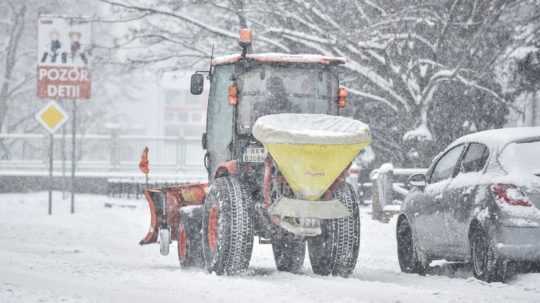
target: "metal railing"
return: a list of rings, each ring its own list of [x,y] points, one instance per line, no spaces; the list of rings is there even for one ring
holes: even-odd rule
[[[76,165],[78,173],[138,173],[138,161],[144,147],[148,146],[150,150],[150,164],[152,172],[159,174],[173,174],[179,172],[195,174],[205,174],[203,163],[204,152],[201,146],[199,137],[146,136],[128,135],[119,135],[113,134],[82,134],[77,136]],[[46,172],[48,168],[48,156],[49,138],[48,134],[28,134],[0,133],[0,173],[5,174],[13,173],[17,174]],[[71,135],[54,134],[54,170],[56,175],[64,169],[71,167]]]

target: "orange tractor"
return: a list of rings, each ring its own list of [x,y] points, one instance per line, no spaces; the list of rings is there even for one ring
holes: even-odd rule
[[[248,54],[249,39],[241,40],[242,54],[214,59],[208,72],[210,83],[207,114],[207,128],[201,142],[206,152],[204,164],[208,172],[209,183],[183,184],[172,187],[145,190],[151,213],[151,228],[140,245],[159,242],[162,254],[167,254],[172,240],[177,240],[178,256],[181,267],[199,266],[218,274],[235,274],[246,270],[249,266],[255,235],[260,242],[272,245],[276,267],[282,271],[297,272],[303,267],[307,246],[312,269],[317,274],[347,276],[353,271],[359,251],[360,235],[360,220],[357,196],[345,179],[351,160],[370,143],[369,128],[362,122],[339,116],[346,103],[347,91],[339,86],[338,65],[345,63],[343,58],[316,55]],[[202,94],[204,77],[200,71],[191,77],[191,94]]]

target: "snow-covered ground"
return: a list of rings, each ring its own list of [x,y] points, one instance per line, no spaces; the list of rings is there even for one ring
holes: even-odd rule
[[[277,273],[273,263],[271,246],[256,244],[249,272],[241,276],[221,277],[198,270],[184,271],[179,268],[174,249],[169,257],[161,257],[156,245],[141,247],[136,245],[148,228],[148,216],[145,201],[112,200],[104,196],[81,195],[77,197],[77,214],[69,215],[69,202],[61,200],[60,193],[55,193],[54,216],[47,216],[46,193],[0,195],[0,302],[261,302],[494,302],[540,302],[540,274],[520,274],[508,284],[497,283],[489,284],[476,280],[467,268],[454,269],[448,264],[433,269],[431,274],[425,277],[400,273],[397,261],[394,234],[394,221],[384,224],[373,221],[363,212],[361,253],[355,273],[349,279],[317,276],[312,273],[307,260],[303,274]],[[138,205],[135,209],[118,207],[104,208],[106,202]]]

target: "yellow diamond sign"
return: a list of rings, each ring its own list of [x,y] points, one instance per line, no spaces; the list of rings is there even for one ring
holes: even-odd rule
[[[63,125],[68,118],[67,114],[64,111],[55,101],[51,101],[43,108],[36,114],[36,118],[40,124],[46,128],[49,132],[53,133]]]

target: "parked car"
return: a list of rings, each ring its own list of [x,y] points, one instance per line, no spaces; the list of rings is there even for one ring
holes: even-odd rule
[[[409,178],[409,185],[415,188],[406,197],[397,221],[396,231],[399,263],[403,272],[423,274],[431,261],[437,259],[452,261],[470,262],[475,277],[487,281],[503,281],[510,276],[511,268],[520,263],[533,263],[540,264],[540,127],[525,127],[491,130],[467,135],[456,140],[434,159],[426,174],[417,174]]]

